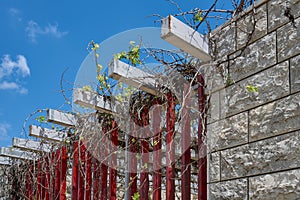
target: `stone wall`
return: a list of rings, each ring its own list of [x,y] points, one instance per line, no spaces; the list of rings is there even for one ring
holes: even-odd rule
[[[213,32],[211,38],[213,42],[213,48],[216,64],[206,67],[207,92],[210,98],[210,102],[207,131],[208,141],[208,187],[209,199],[273,199],[300,199],[300,0],[265,0],[255,3],[255,9],[250,8],[245,11],[244,16],[242,14]],[[291,13],[295,18],[294,26],[284,14],[287,6],[291,7]],[[250,41],[248,41],[246,32],[251,32],[253,28],[253,16],[257,22]],[[257,91],[248,91],[248,86],[257,87]]]

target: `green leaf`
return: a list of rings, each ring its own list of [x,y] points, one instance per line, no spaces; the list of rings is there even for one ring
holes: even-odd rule
[[[44,116],[40,116],[36,118],[36,122],[37,121],[40,123],[46,123],[46,117]]]
[[[92,48],[93,51],[95,51],[99,48],[99,44],[95,43]]]
[[[250,84],[246,86],[248,92],[258,92],[258,87],[256,86],[250,85]]]
[[[130,45],[134,45],[135,43],[135,41],[130,41]]]
[[[194,22],[201,22],[203,20],[202,13],[203,12],[199,11],[194,15],[193,21],[194,19]]]
[[[149,166],[148,165],[147,163],[143,163],[145,164],[141,167],[145,169]]]
[[[92,90],[90,86],[89,85],[85,85],[85,87],[84,85],[82,89],[85,91],[90,91],[91,93]]]
[[[140,198],[140,194],[137,192],[135,193],[134,194],[132,197],[133,200],[139,200]]]
[[[227,74],[226,79],[226,86],[228,86],[232,84],[232,81],[229,74]]]

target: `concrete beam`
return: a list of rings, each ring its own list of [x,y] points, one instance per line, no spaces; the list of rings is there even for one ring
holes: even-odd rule
[[[161,33],[161,38],[173,45],[188,53],[197,58],[205,62],[205,61],[209,61],[211,60],[211,56],[209,54],[209,48],[208,39],[184,23],[177,19],[171,15],[168,16],[168,17],[162,20]]]
[[[63,141],[63,139],[67,137],[67,133],[65,132],[60,131],[56,131],[54,130],[41,127],[33,125],[30,125],[29,128],[29,135],[32,136],[46,140],[54,141],[55,142],[59,142]]]
[[[71,113],[67,113],[60,111],[52,109],[49,109],[47,113],[48,115],[48,122],[54,123],[60,125],[67,127],[71,127],[76,125],[77,120],[75,114]]]
[[[92,109],[94,109],[104,113],[113,114],[117,114],[115,105],[113,108],[111,103],[109,100],[105,100],[104,97],[96,93],[88,91],[86,91],[80,88],[76,88],[75,90],[74,88],[73,99],[74,103],[78,104],[78,105]]]
[[[19,149],[26,151],[33,151],[44,152],[48,152],[52,149],[50,144],[46,144],[42,142],[30,140],[29,139],[17,138],[14,137],[12,142],[12,146]]]
[[[34,160],[34,156],[32,156],[32,154],[28,152],[13,148],[11,148],[1,147],[0,150],[0,156],[8,157],[17,159],[30,160]]]
[[[108,72],[108,76],[114,79],[136,88],[140,89],[146,92],[155,95],[159,94],[156,88],[156,83],[153,75],[150,74],[138,68],[131,66],[128,64],[116,59],[113,59],[111,63],[109,65]]]

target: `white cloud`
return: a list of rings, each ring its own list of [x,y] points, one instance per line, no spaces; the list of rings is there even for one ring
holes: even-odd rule
[[[1,83],[0,84],[0,89],[3,90],[10,90],[11,88],[11,90],[15,89],[19,89],[20,86],[16,83],[14,82],[9,82],[5,81]]]
[[[66,31],[61,32],[61,31],[58,30],[58,24],[53,24],[55,25],[49,24],[44,27],[42,27],[37,23],[36,22],[31,20],[32,21],[29,21],[27,26],[25,30],[26,30],[28,36],[31,40],[32,42],[36,42],[36,39],[38,35],[47,35],[52,36],[57,38],[61,38],[69,33]]]
[[[15,73],[22,76],[23,77],[29,76],[30,74],[30,70],[27,64],[27,62],[26,58],[22,55],[18,55],[16,61],[13,61],[10,57],[10,55],[4,55],[2,59],[1,59],[2,61],[0,65],[0,79],[4,77],[10,76],[14,73]]]
[[[11,127],[11,125],[7,123],[0,123],[0,138],[1,140],[5,140],[9,139],[8,131]]]
[[[0,90],[14,90],[21,94],[27,94],[28,92],[28,90],[15,82],[11,82],[3,81],[4,82],[0,83]]]
[[[24,78],[25,77],[30,76],[30,69],[28,66],[26,58],[22,55],[17,56],[15,61],[11,59],[10,55],[4,55],[1,60],[3,61],[0,64],[0,90],[14,90],[21,94],[27,94],[28,90],[21,85],[19,79],[20,76]],[[15,79],[12,81],[10,80]]]

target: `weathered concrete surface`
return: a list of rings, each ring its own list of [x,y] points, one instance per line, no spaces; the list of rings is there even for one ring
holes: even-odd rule
[[[222,120],[208,125],[207,130],[208,145],[208,149],[209,151],[213,151],[231,147],[238,145],[244,144],[248,142],[248,114],[249,113],[245,112]]]
[[[230,67],[229,67],[231,79],[235,82],[253,74],[266,68],[276,63],[276,32],[265,36],[254,43],[248,46],[240,56],[240,52],[234,53],[236,54],[231,55],[231,58],[238,56],[237,58],[230,62]]]
[[[212,153],[208,154],[207,160],[208,162],[208,180],[209,184],[211,182],[220,181],[220,153],[218,152],[214,152],[216,153]]]
[[[279,62],[289,58],[300,53],[300,27],[299,29],[300,23],[300,18],[298,18],[295,22],[297,28],[293,27],[291,23],[287,24],[284,26],[278,29],[277,34],[277,40],[278,56],[278,60]],[[299,8],[300,10],[300,5]]]
[[[285,0],[270,0],[272,1],[268,1],[268,26],[269,32],[270,32],[284,24],[289,22],[289,20],[284,14],[287,4],[291,9],[291,13],[295,18],[299,16],[300,16],[300,4],[298,0],[289,0],[288,2]]]
[[[300,167],[300,144],[300,131],[295,132],[283,135],[269,139],[231,149],[226,150],[221,153],[221,180],[225,180],[227,179],[247,176],[252,175],[258,175],[264,173],[272,172],[286,169]]]
[[[271,174],[255,177],[249,178],[249,193],[250,199],[271,200],[296,200],[300,198],[300,170],[293,170],[277,173]]]
[[[289,70],[288,61],[286,61],[266,70],[263,71],[242,81],[231,86],[226,88],[220,92],[221,108],[221,118],[235,114],[260,105],[276,99],[289,94]],[[258,92],[249,92],[246,87],[250,85],[258,87]]]
[[[291,73],[291,90],[292,94],[294,92],[300,91],[300,55],[299,55],[296,57],[291,59],[290,64],[291,64],[291,68],[290,71],[291,69],[290,75]],[[300,41],[299,42],[300,44]]]
[[[249,116],[249,120],[250,122],[249,127],[250,137],[250,141],[253,141],[264,138],[281,134],[283,133],[300,129],[300,93],[296,94],[271,103],[262,106],[250,111]]]
[[[251,36],[250,42],[251,42],[263,36],[267,33],[267,11],[266,4],[263,4],[263,5],[256,9],[255,12],[251,12],[246,15],[246,17],[242,17],[241,19],[237,21],[237,48],[240,48],[245,45],[249,38],[248,36],[252,35]],[[254,26],[254,21],[256,22],[255,27]]]
[[[214,200],[247,200],[248,195],[247,192],[247,179],[237,179],[239,180],[226,181],[217,183],[209,184],[209,198],[207,199]]]
[[[211,37],[211,41],[213,41],[213,50],[217,56],[217,58],[220,58],[233,52],[236,48],[236,39],[235,35],[236,31],[236,27],[235,22],[232,23],[226,26],[220,30],[213,36]]]

